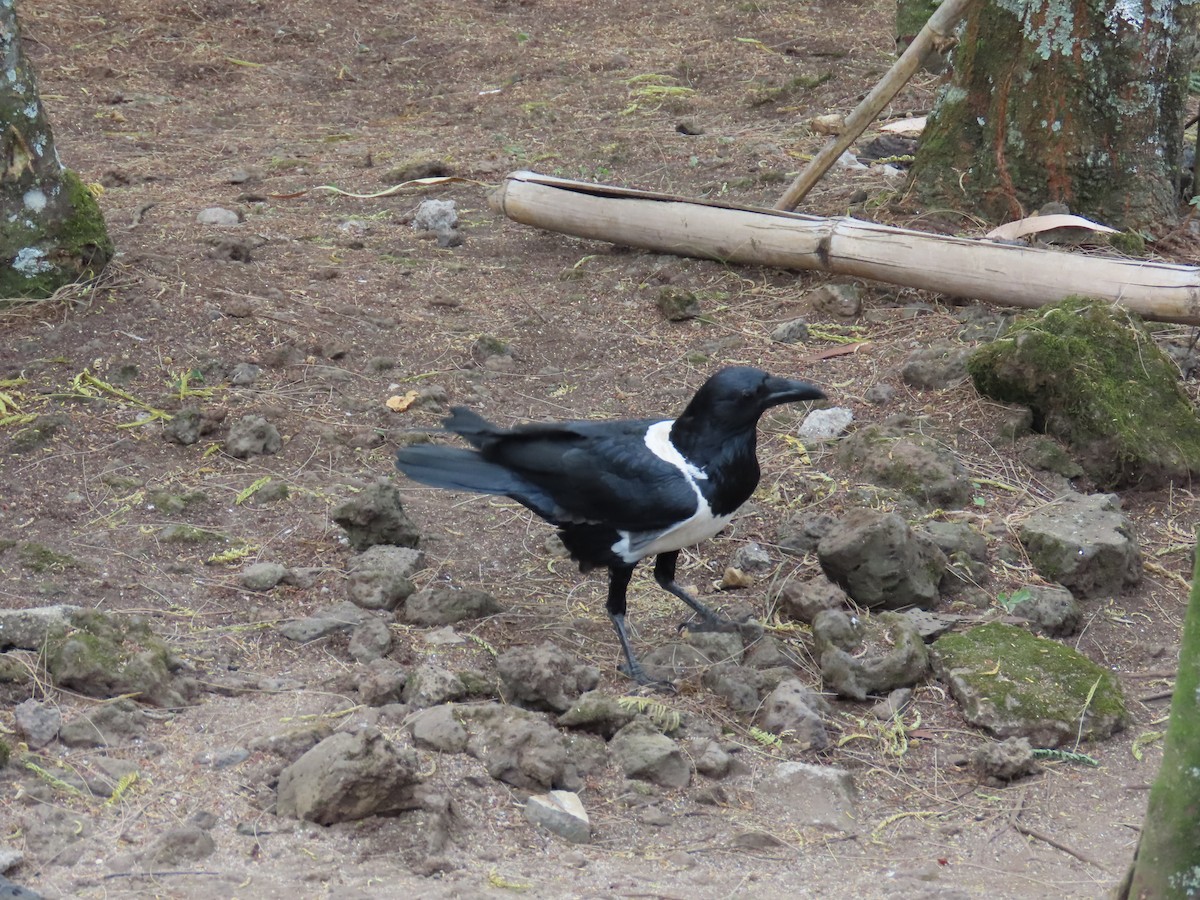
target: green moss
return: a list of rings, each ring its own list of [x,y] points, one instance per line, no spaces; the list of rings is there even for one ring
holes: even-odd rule
[[[1104,303],[1071,297],[1016,321],[1004,337],[979,349],[969,361],[968,370],[978,391],[992,399],[1029,406],[1034,416],[1034,429],[1060,438],[1075,450],[1084,469],[1102,488],[1152,487],[1200,473],[1200,420],[1179,383],[1177,368],[1159,349],[1135,315]]]
[[[69,555],[60,553],[42,544],[34,542],[28,542],[21,545],[18,551],[18,556],[22,566],[34,572],[41,573],[49,571],[61,571],[68,568],[78,568],[78,562]]]
[[[6,767],[11,758],[12,749],[6,740],[0,739],[0,768]]]
[[[35,269],[20,270],[11,263],[0,268],[0,298],[46,298],[65,284],[96,277],[111,257],[114,249],[96,199],[73,171],[64,170],[58,183],[44,182],[37,186],[51,199],[60,193],[66,195],[50,203],[62,203],[69,212],[64,216],[18,216],[15,221],[0,223],[0,245],[11,262],[23,250],[37,254],[39,261]]]
[[[943,636],[932,645],[939,674],[952,676],[951,685],[966,686],[969,698],[965,711],[968,720],[986,727],[995,721],[1026,723],[1029,732],[1045,743],[1072,739],[1077,732],[1085,739],[1106,737],[1129,720],[1120,687],[1110,672],[1063,643],[1035,636],[1017,627],[994,622],[960,633]],[[1019,733],[1019,728],[1012,727],[997,733]]]

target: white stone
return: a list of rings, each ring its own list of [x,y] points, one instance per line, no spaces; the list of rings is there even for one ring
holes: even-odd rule
[[[852,411],[846,408],[838,407],[814,410],[807,415],[798,430],[798,435],[802,440],[817,441],[825,441],[834,439],[843,434],[854,419]]]
[[[526,817],[532,822],[542,826],[569,841],[576,843],[588,843],[592,837],[589,817],[577,794],[568,791],[554,790],[547,794],[531,796],[524,807]]]
[[[230,227],[237,226],[240,222],[240,218],[235,211],[219,207],[211,207],[201,210],[196,219],[197,223],[204,225],[210,225],[220,227]]]

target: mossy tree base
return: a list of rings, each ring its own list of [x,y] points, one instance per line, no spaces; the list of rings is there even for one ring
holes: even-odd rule
[[[1156,232],[1176,221],[1183,208],[1178,195],[1189,68],[1195,55],[1197,5],[1183,2],[1119,5],[1103,0],[1064,4],[1055,0],[986,0],[972,8],[954,58],[954,79],[941,93],[922,138],[911,180],[924,203],[947,205],[1000,221],[1023,217],[1054,200],[1120,229],[1141,228]]]
[[[51,128],[39,98],[34,75],[23,54],[15,11],[11,2],[0,2],[0,53],[5,69],[0,81],[0,154],[6,163],[0,187],[0,298],[45,298],[65,284],[98,275],[112,256],[113,246],[95,198],[75,174],[62,166],[55,148]]]

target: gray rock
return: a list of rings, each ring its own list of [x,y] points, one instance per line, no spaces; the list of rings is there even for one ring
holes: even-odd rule
[[[539,791],[565,787],[574,768],[570,765],[566,744],[562,734],[547,722],[543,715],[495,703],[460,708],[460,716],[468,731],[468,753],[482,761],[493,778],[526,790]]]
[[[725,662],[740,663],[744,655],[744,643],[740,634],[734,632],[718,631],[687,631],[685,639],[686,643],[696,648],[712,663]]]
[[[502,682],[503,695],[506,700],[533,708],[565,713],[580,695],[595,688],[599,681],[600,673],[596,667],[583,664],[549,641],[535,647],[516,647],[502,653],[497,660],[497,666]]]
[[[781,323],[772,329],[771,336],[772,340],[781,343],[790,344],[802,342],[808,339],[809,329],[807,321],[802,318],[796,318]]]
[[[783,586],[778,597],[778,603],[783,612],[794,620],[810,624],[819,613],[825,610],[846,608],[849,604],[849,598],[843,590],[824,576],[819,576],[804,580],[789,579]]]
[[[1036,510],[1026,518],[1018,536],[1036,570],[1047,580],[1061,584],[1078,597],[1113,596],[1123,589],[1140,581],[1142,562],[1133,524],[1120,512],[1120,500],[1113,494],[1083,495],[1072,492]]]
[[[281,733],[257,738],[249,742],[250,749],[259,752],[264,752],[272,754],[290,762],[297,759],[320,742],[331,735],[332,731],[328,724],[322,722]]]
[[[404,687],[403,701],[417,708],[425,708],[460,699],[466,695],[466,688],[458,676],[438,666],[430,664],[422,664],[410,675]]]
[[[1070,647],[998,621],[937,639],[931,649],[934,671],[949,686],[967,721],[999,737],[1024,736],[1038,747],[1054,747],[1090,739],[1102,739],[1125,727],[1129,719],[1120,687],[1111,673]]]
[[[233,227],[239,225],[241,220],[237,212],[229,209],[214,206],[202,209],[197,215],[196,220],[197,224],[220,227]]]
[[[358,662],[366,664],[383,657],[387,654],[392,644],[392,632],[387,622],[382,619],[371,618],[354,628],[351,633],[348,648],[350,655]]]
[[[806,415],[797,432],[798,436],[802,441],[813,442],[831,441],[844,435],[855,418],[851,410],[841,407],[832,407],[824,409],[814,409]]]
[[[368,707],[377,707],[400,701],[404,698],[406,685],[409,679],[408,672],[394,661],[380,657],[367,663],[356,684],[362,702]]]
[[[896,388],[891,385],[884,382],[877,382],[865,391],[864,397],[867,401],[875,405],[880,406],[885,405],[893,400],[896,393]]]
[[[820,541],[836,523],[836,519],[828,515],[811,516],[805,513],[790,519],[782,525],[777,536],[776,543],[780,548],[790,553],[800,555],[815,551]]]
[[[911,688],[904,687],[893,690],[883,699],[874,704],[869,711],[872,716],[882,721],[891,720],[903,713],[911,700],[913,692]]]
[[[959,615],[946,613],[935,613],[925,610],[904,610],[901,614],[909,620],[916,629],[924,642],[928,643],[953,629],[965,618]]]
[[[821,540],[818,546],[818,557],[826,575],[845,590],[857,603],[870,608],[896,609],[911,606],[927,609],[938,600],[938,585],[947,564],[944,554],[926,537],[914,532],[902,518],[893,513],[886,514],[868,509],[854,509],[839,521]]]
[[[690,754],[693,760],[696,771],[700,774],[711,779],[718,780],[728,776],[733,766],[733,757],[716,740],[702,739],[695,742],[695,746]]]
[[[39,749],[47,745],[57,737],[62,724],[62,716],[60,710],[55,706],[32,699],[27,699],[16,706],[14,710],[16,729],[31,749]]]
[[[660,312],[668,321],[679,322],[697,318],[701,315],[702,311],[699,300],[694,293],[685,289],[669,286],[665,286],[660,289],[656,299],[656,304]]]
[[[978,748],[972,752],[970,758],[972,767],[980,776],[1004,782],[1008,782],[1037,772],[1040,768],[1034,756],[1032,746],[1026,737],[1011,737],[1002,741],[990,743]]]
[[[10,610],[0,610],[0,650],[17,649],[39,651],[43,648],[52,634],[61,635],[73,627],[74,617],[83,611],[80,607],[65,605],[57,605],[45,607]]]
[[[200,753],[192,760],[198,765],[202,765],[217,769],[229,768],[237,765],[249,758],[250,752],[247,748],[239,747],[228,747]]]
[[[353,549],[361,551],[378,544],[389,544],[406,547],[416,547],[419,541],[419,532],[404,511],[399,491],[390,481],[378,481],[333,508],[332,516],[335,522],[346,531],[349,542]]]
[[[805,299],[815,312],[843,318],[854,318],[860,314],[862,307],[862,292],[858,285],[846,283],[827,283],[816,288],[805,295]]]
[[[111,703],[98,706],[72,719],[63,726],[59,735],[61,742],[71,747],[97,747],[119,745],[141,737],[145,734],[147,718],[145,714],[132,700],[122,699]]]
[[[91,759],[92,772],[86,774],[83,779],[94,797],[112,797],[121,781],[131,775],[139,774],[138,763],[123,759],[117,756],[97,756]]]
[[[453,624],[463,620],[482,618],[500,613],[504,609],[490,593],[476,589],[456,589],[444,584],[432,584],[407,599],[401,616],[405,621],[416,625],[435,626]]]
[[[439,246],[445,247],[454,246],[461,241],[456,231],[458,220],[455,200],[446,200],[426,199],[421,201],[411,223],[414,230],[432,233],[437,239]]]
[[[619,702],[618,698],[593,690],[580,695],[572,704],[568,710],[557,718],[558,726],[580,729],[598,734],[608,739],[635,718],[634,712]]]
[[[321,742],[281,772],[278,789],[277,814],[282,817],[294,817],[324,825],[397,812],[411,808],[414,788],[418,781],[418,760],[415,752],[406,748],[400,748],[388,741],[373,727],[356,733],[339,732]]]
[[[756,784],[754,794],[759,804],[768,810],[786,815],[790,823],[840,831],[855,831],[857,815],[857,793],[852,775],[845,770],[830,766],[820,766],[788,761],[779,764]]]
[[[759,544],[755,542],[749,542],[739,546],[731,556],[728,565],[748,574],[761,574],[771,570],[773,563],[770,553]]]
[[[923,530],[946,556],[949,564],[940,583],[940,590],[951,594],[968,586],[980,586],[990,579],[987,551],[987,542],[983,535],[966,523],[930,521],[926,523]]]
[[[179,409],[163,427],[163,435],[166,440],[186,446],[194,444],[202,437],[215,432],[224,420],[226,413],[224,409],[207,410],[200,407],[193,406]]]
[[[526,802],[524,809],[526,817],[535,824],[539,825],[573,843],[588,843],[591,839],[591,829],[589,817],[577,794],[566,791],[552,791],[546,794],[531,796]]]
[[[610,742],[610,750],[614,759],[627,777],[648,782],[672,789],[683,789],[691,782],[691,768],[676,742],[660,732],[644,719],[638,718],[620,730]]]
[[[246,459],[252,456],[276,454],[282,447],[282,439],[276,427],[261,416],[247,415],[235,421],[231,427],[225,443],[225,452],[236,459]]]
[[[6,898],[6,900],[44,900],[43,895],[16,883],[4,876],[0,874],[0,898]]]
[[[235,365],[230,371],[228,376],[231,383],[235,386],[248,386],[254,383],[261,376],[261,368],[254,364],[246,362],[242,362]]]
[[[796,679],[790,678],[781,682],[764,700],[756,719],[760,727],[793,743],[801,750],[824,750],[831,743],[821,715],[822,710],[828,711],[828,705],[817,695]]]
[[[25,857],[22,851],[9,847],[0,846],[0,874],[6,873],[20,865],[24,860]],[[0,896],[5,896],[1,892]]]
[[[1069,590],[1054,586],[1028,585],[1021,589],[1027,596],[1011,607],[1010,612],[1031,622],[1042,633],[1051,637],[1066,637],[1077,633],[1082,625],[1083,615],[1079,604]]]
[[[869,695],[915,684],[929,673],[928,651],[916,626],[905,615],[885,612],[875,616],[857,619],[858,643],[853,647],[843,647],[842,638],[852,619],[841,610],[829,610],[818,614],[813,623],[813,635],[824,683],[835,690],[839,696],[862,701]]]
[[[973,348],[949,342],[938,342],[928,347],[919,349],[910,354],[902,366],[901,375],[905,383],[920,389],[935,390],[953,387],[963,382],[967,377],[967,363],[973,352]]]
[[[797,663],[794,658],[785,653],[780,643],[771,635],[765,634],[747,646],[742,662],[743,665],[757,669],[769,669],[779,667],[793,666]]]
[[[730,663],[718,663],[709,667],[703,674],[702,683],[709,690],[724,699],[731,709],[736,712],[752,714],[756,711],[766,690],[766,680],[761,671]]]
[[[466,728],[456,719],[455,708],[452,704],[443,704],[416,712],[409,719],[406,724],[417,747],[444,753],[460,753],[465,751],[468,743],[468,734]]]
[[[411,577],[424,565],[423,552],[410,547],[400,547],[387,544],[377,544],[370,547],[352,560],[349,568],[348,589],[351,600],[360,608],[378,610],[393,610],[413,595],[415,588]]]
[[[841,455],[844,461],[858,469],[863,477],[873,483],[898,490],[922,504],[946,508],[957,508],[967,503],[973,492],[968,475],[955,455],[932,439],[921,434],[907,433],[901,423],[863,427],[846,439],[842,446]]]
[[[659,681],[668,682],[678,678],[684,678],[705,670],[712,663],[707,656],[695,647],[681,642],[670,642],[656,647],[647,653],[643,654],[640,660],[648,676]]]
[[[285,637],[296,642],[304,643],[341,632],[348,632],[370,619],[372,615],[350,602],[343,602],[315,611],[311,616],[286,622],[280,625],[277,630]]]
[[[281,564],[269,562],[261,562],[252,565],[243,570],[239,576],[239,583],[248,590],[259,591],[267,591],[279,584],[288,574],[287,568]]]
[[[1033,469],[1051,472],[1068,479],[1078,478],[1084,474],[1084,469],[1063,446],[1053,439],[1042,435],[1030,435],[1018,441],[1017,456],[1022,462]],[[1029,414],[1028,409],[1024,411]]]

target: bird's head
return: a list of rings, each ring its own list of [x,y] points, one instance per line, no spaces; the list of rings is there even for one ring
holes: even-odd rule
[[[699,428],[736,431],[754,427],[763,413],[771,408],[785,403],[826,399],[825,394],[813,384],[803,381],[777,377],[755,368],[740,366],[721,369],[709,378],[696,393],[677,422],[693,429]]]

